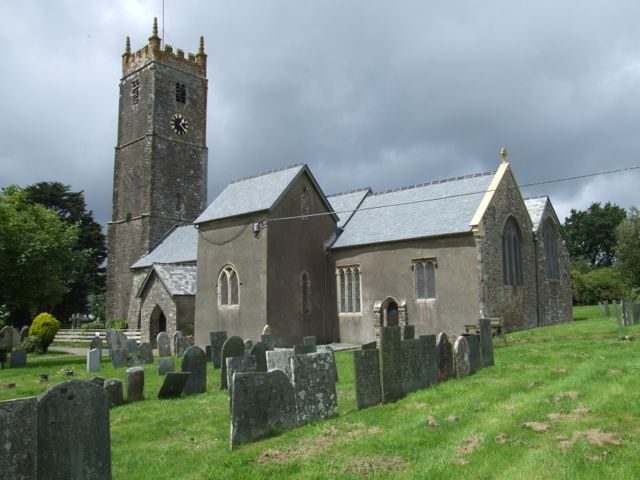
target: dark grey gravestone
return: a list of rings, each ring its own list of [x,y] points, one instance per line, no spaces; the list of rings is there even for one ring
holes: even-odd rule
[[[142,360],[146,364],[153,364],[154,360],[153,351],[151,343],[147,342],[142,342],[138,347],[138,355]]]
[[[227,331],[216,331],[214,332],[210,332],[211,358],[213,364],[213,368],[216,369],[221,368],[221,360],[222,348],[224,344],[227,339]]]
[[[124,404],[123,389],[123,385],[121,380],[116,378],[105,380],[103,388],[107,394],[109,400],[109,404],[113,406],[118,406]]]
[[[437,383],[438,361],[436,342],[436,335],[422,335],[418,338],[423,344],[427,357],[426,372],[426,387],[433,385]]]
[[[205,353],[199,346],[190,346],[184,353],[181,368],[182,372],[190,372],[191,374],[187,382],[183,391],[185,395],[189,395],[206,392],[207,368],[207,358]]]
[[[262,334],[263,335],[272,335],[272,331],[271,327],[267,324],[263,327]]]
[[[316,338],[315,336],[306,336],[304,337],[303,338],[303,345],[312,345],[315,349],[317,345]]]
[[[99,371],[101,367],[101,363],[100,350],[98,349],[93,349],[87,352],[86,364],[87,372]]]
[[[116,330],[112,329],[108,329],[106,335],[106,339],[108,347],[110,351],[117,350],[124,348],[124,345],[121,344],[121,338]]]
[[[313,345],[295,345],[294,348],[294,355],[303,355],[312,353],[316,353],[316,347]]]
[[[27,339],[29,335],[29,326],[26,326],[26,325],[22,327],[20,331],[20,342],[21,342]]]
[[[105,379],[104,378],[99,376],[95,376],[88,379],[88,381],[93,383],[102,388],[103,388],[105,383]]]
[[[126,340],[125,347],[125,348],[129,355],[133,355],[137,354],[138,350],[138,345],[136,340],[130,339]]]
[[[261,342],[257,342],[252,348],[250,354],[255,357],[256,367],[257,372],[267,372],[266,353],[266,346]]]
[[[437,355],[438,359],[437,370],[437,378],[438,382],[443,382],[454,376],[455,373],[452,346],[446,334],[441,332],[437,337]]]
[[[37,452],[38,478],[53,480],[85,479],[100,480],[111,480],[111,456],[109,410],[109,400],[104,390],[91,382],[81,381],[72,381],[59,384],[49,389],[38,398],[38,445]]]
[[[483,367],[494,366],[493,344],[491,322],[489,319],[480,319],[479,323],[480,337],[480,346],[482,365]]]
[[[239,336],[232,336],[227,338],[223,345],[220,356],[221,360],[221,389],[228,389],[226,369],[226,357],[240,357],[244,355],[244,341]]]
[[[176,338],[176,357],[182,357],[188,348],[194,346],[194,340],[192,336],[185,336]]]
[[[174,372],[174,358],[172,357],[166,357],[164,358],[159,358],[158,361],[158,365],[159,373],[160,375],[164,375],[171,372]]]
[[[290,360],[294,353],[292,349],[287,349],[285,350],[281,350],[267,351],[266,355],[267,361],[267,367],[268,371],[277,369],[283,371],[291,381],[292,377]]]
[[[225,359],[226,363],[227,379],[229,398],[231,404],[233,397],[233,391],[232,382],[234,374],[239,373],[256,372],[256,360],[254,356],[249,355],[245,355],[241,357],[228,357]]]
[[[474,374],[482,368],[481,360],[481,356],[480,339],[479,335],[464,335],[465,339],[466,338],[469,350],[470,374]]]
[[[414,392],[423,387],[423,380],[422,376],[423,364],[421,345],[420,341],[416,339],[401,340],[402,358],[402,387],[404,395]]]
[[[405,340],[410,340],[415,339],[415,325],[405,325],[402,329],[402,339]]]
[[[190,372],[168,372],[159,391],[158,396],[159,399],[166,399],[177,398],[181,396],[188,381],[191,374]]]
[[[92,338],[90,342],[89,347],[90,350],[97,349],[99,350],[101,355],[102,347],[102,341],[101,336],[97,335]]]
[[[395,401],[403,397],[403,358],[400,335],[401,334],[399,325],[392,327],[381,327],[381,357],[380,361],[381,365],[381,379],[383,398],[384,403]]]
[[[172,355],[171,354],[171,341],[169,335],[165,332],[161,332],[157,335],[158,357],[168,356]]]
[[[456,368],[456,373],[458,378],[461,378],[470,375],[470,368],[469,347],[466,338],[463,336],[459,336],[456,340],[454,345]]]
[[[11,351],[13,347],[13,342],[12,335],[13,335],[11,327],[5,325],[0,331],[0,352],[7,353]]]
[[[178,352],[177,347],[177,342],[178,338],[180,338],[184,337],[184,335],[181,331],[177,330],[179,331],[174,332],[173,337],[173,343],[172,341],[173,351],[174,355],[179,356],[177,352]]]
[[[239,444],[246,443],[284,430],[293,429],[298,425],[294,389],[288,377],[280,370],[275,370],[268,372],[244,373],[234,374],[232,387],[235,393],[231,405],[231,421],[230,438],[231,448]]]
[[[330,418],[338,414],[338,406],[335,380],[332,370],[332,357],[330,352],[320,352],[303,355],[295,355],[291,358],[292,382],[294,389],[299,422],[303,424],[311,421]]]
[[[136,353],[135,354],[129,355],[128,362],[128,366],[133,367],[142,367],[145,365],[145,361]]]
[[[252,340],[249,339],[245,339],[244,342],[244,348],[246,351],[250,351],[253,346],[253,344]]]
[[[273,339],[272,335],[261,335],[261,341],[266,347],[268,351],[270,351],[274,350],[274,346]]]
[[[362,350],[377,349],[377,344],[376,340],[365,344],[362,344],[361,348]]]
[[[353,351],[353,357],[356,403],[358,411],[381,403],[382,399],[382,393],[380,381],[380,374],[378,349],[365,349],[367,350]]]
[[[10,368],[23,368],[27,366],[27,355],[26,351],[22,350],[17,350],[12,352],[11,351],[10,360]]]
[[[21,399],[0,401],[0,477],[4,479],[37,479],[37,401],[35,397]]]
[[[327,346],[327,351],[331,352],[332,360],[332,369],[334,377],[336,384],[339,380],[337,366],[335,358],[335,353],[331,347],[332,346]]]
[[[144,369],[141,367],[133,367],[125,370],[126,398],[127,402],[140,401],[144,399]]]
[[[205,353],[207,360],[208,361],[212,361],[212,354],[211,345],[205,345]]]

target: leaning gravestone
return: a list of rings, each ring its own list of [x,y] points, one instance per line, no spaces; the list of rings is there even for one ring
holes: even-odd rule
[[[294,345],[294,355],[303,355],[312,353],[316,353],[316,346],[314,345],[308,345],[304,344],[306,345]]]
[[[221,358],[222,348],[227,338],[227,331],[216,331],[214,332],[210,332],[211,358],[212,363],[214,369],[221,368]]]
[[[254,356],[248,355],[250,356],[245,355],[241,357],[227,357],[226,362],[227,380],[230,405],[233,397],[233,376],[237,373],[256,372],[256,360]]]
[[[267,366],[268,371],[278,369],[284,372],[291,381],[292,377],[290,360],[294,353],[290,348],[286,350],[280,350],[268,351],[266,352]]]
[[[266,345],[267,350],[271,351],[274,350],[274,346],[273,339],[272,335],[261,335],[261,342]]]
[[[244,341],[239,336],[231,336],[224,342],[221,353],[221,389],[228,389],[226,367],[226,358],[231,357],[239,357],[244,355]]]
[[[192,336],[183,336],[176,339],[176,357],[182,357],[188,348],[194,346],[194,340]]]
[[[99,371],[101,367],[101,363],[100,350],[98,349],[92,349],[87,352],[86,364],[87,372]]]
[[[100,480],[111,480],[111,457],[109,411],[109,400],[104,390],[91,382],[81,381],[72,381],[59,384],[49,389],[38,398],[38,445],[37,452],[38,478],[53,480],[85,479]]]
[[[353,359],[355,383],[355,387],[356,405],[358,410],[364,409],[381,403],[382,399],[382,394],[380,380],[379,358],[377,349],[366,349],[353,352]]]
[[[258,342],[251,348],[250,355],[255,357],[256,367],[257,372],[267,372],[266,353],[266,346],[262,342]]]
[[[123,389],[123,385],[121,380],[116,378],[112,378],[105,381],[103,387],[107,394],[109,400],[109,404],[113,406],[118,406],[124,404]]]
[[[470,367],[469,348],[466,337],[460,335],[456,340],[454,346],[456,366],[457,377],[460,378],[470,375]]]
[[[91,340],[89,346],[89,350],[98,349],[100,352],[101,355],[102,347],[102,340],[100,336],[99,335],[95,335]]]
[[[489,319],[480,319],[479,323],[480,337],[480,348],[482,364],[483,367],[493,366],[494,364],[493,346],[491,322]]]
[[[11,351],[10,362],[10,368],[23,368],[27,366],[27,355],[26,351],[22,350],[17,350],[12,352]]]
[[[381,327],[381,377],[383,400],[385,403],[395,401],[403,397],[403,359],[400,336],[400,326],[395,326],[391,327]]]
[[[177,398],[181,396],[191,374],[190,372],[168,372],[160,389],[158,395],[158,399],[166,399]]]
[[[164,358],[159,358],[158,361],[158,365],[159,373],[160,375],[164,375],[171,372],[174,372],[174,358],[172,357],[166,357]]]
[[[423,387],[424,380],[422,374],[427,369],[423,367],[427,360],[426,355],[423,356],[423,352],[421,348],[421,342],[416,339],[401,340],[402,366],[402,389],[404,395],[414,392]]]
[[[190,346],[184,353],[181,367],[183,372],[190,372],[191,374],[185,386],[183,391],[185,395],[189,395],[206,392],[207,368],[206,370],[207,360],[205,352],[199,346]]]
[[[126,397],[127,402],[140,401],[144,399],[144,369],[141,367],[133,367],[125,370],[125,380],[127,396]]]
[[[19,337],[20,339],[19,341],[21,342],[27,339],[29,335],[29,326],[26,326],[26,325],[21,328]]]
[[[314,347],[315,350],[317,345],[317,344],[315,336],[306,336],[304,337],[303,338],[303,345],[310,345]]]
[[[478,335],[464,335],[467,341],[469,349],[469,354],[470,374],[474,374],[482,368],[481,361],[480,338]]]
[[[118,350],[110,350],[110,354],[112,366],[115,368],[122,368],[127,366],[128,354],[126,349],[120,349]]]
[[[35,397],[19,399],[0,401],[0,476],[4,479],[37,479],[37,401]]]
[[[168,334],[165,332],[160,332],[156,338],[158,349],[158,357],[168,356],[172,355],[171,354],[171,341]]]
[[[338,414],[338,406],[335,380],[332,370],[332,358],[330,352],[321,352],[305,355],[295,355],[291,358],[292,382],[294,388],[298,420],[302,424],[315,420],[320,420],[330,418]]]
[[[138,355],[142,360],[146,364],[153,364],[154,362],[153,351],[151,343],[147,342],[142,342],[138,347]]]
[[[438,359],[436,341],[436,335],[420,335],[419,340],[423,343],[427,358],[426,371],[426,387],[436,384],[438,380],[437,373],[438,375]]]
[[[174,332],[173,337],[173,349],[174,355],[179,356],[177,352],[177,342],[178,338],[180,338],[184,337],[184,335],[181,331],[177,330],[179,331]]]
[[[230,438],[231,448],[239,444],[248,442],[271,435],[275,431],[293,429],[298,425],[294,389],[288,377],[280,370],[275,370],[268,372],[244,373],[234,374],[232,388],[236,393],[233,397],[231,405],[231,421]]]
[[[437,355],[438,359],[437,376],[438,382],[443,382],[454,376],[454,365],[452,347],[446,334],[442,332],[437,336]]]

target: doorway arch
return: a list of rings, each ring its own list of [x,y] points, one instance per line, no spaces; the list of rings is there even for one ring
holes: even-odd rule
[[[150,338],[149,340],[153,348],[157,348],[157,335],[161,332],[166,332],[167,328],[167,322],[166,317],[160,306],[156,304],[150,316],[149,329]]]
[[[382,304],[381,308],[382,318],[382,326],[399,326],[399,309],[398,302],[392,297],[388,297]]]

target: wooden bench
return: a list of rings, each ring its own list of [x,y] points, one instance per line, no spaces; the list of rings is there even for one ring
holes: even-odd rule
[[[492,335],[500,337],[504,342],[505,346],[507,343],[504,328],[503,317],[486,317],[483,319],[487,320],[487,319],[491,321]],[[476,324],[466,324],[464,325],[466,333],[478,334],[480,333],[479,322]]]

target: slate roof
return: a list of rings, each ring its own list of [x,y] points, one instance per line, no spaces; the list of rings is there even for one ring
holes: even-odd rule
[[[178,295],[195,295],[196,291],[196,277],[197,267],[194,265],[154,264],[147,274],[137,293],[138,298],[141,295],[153,274],[157,275],[159,279],[171,296]]]
[[[144,255],[133,264],[131,268],[140,268],[149,267],[155,263],[183,263],[196,262],[197,256],[197,246],[198,230],[192,225],[186,225],[182,226],[176,226],[165,235],[165,237],[156,244],[150,252]]]
[[[337,226],[343,229],[345,225],[353,215],[358,207],[367,195],[371,193],[371,189],[369,188],[326,196],[339,219]]]
[[[541,196],[539,197],[534,197],[525,199],[524,201],[532,222],[533,231],[537,231],[539,228],[543,213],[548,200],[548,196]]]
[[[368,195],[347,224],[343,232],[332,247],[333,249],[347,247],[467,232],[471,231],[470,223],[495,173],[490,172],[444,180],[386,192]]]

